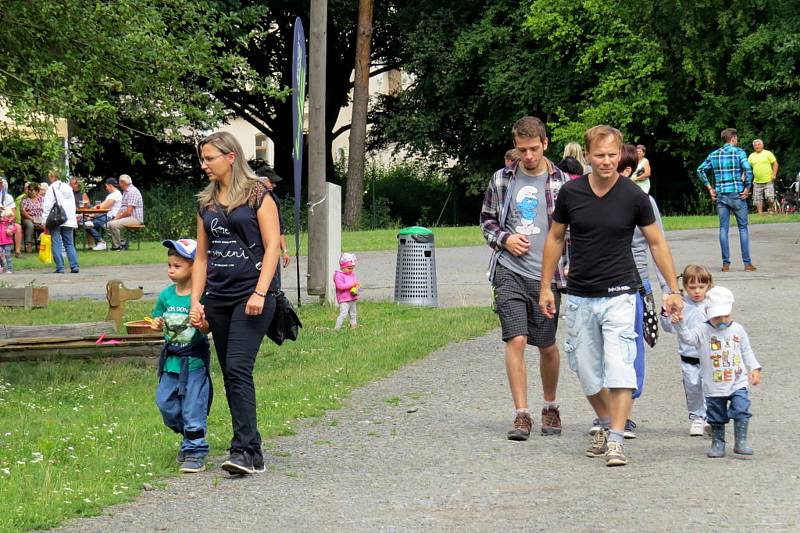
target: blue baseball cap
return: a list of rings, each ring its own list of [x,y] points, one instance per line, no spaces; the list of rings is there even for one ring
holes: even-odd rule
[[[177,240],[166,240],[162,241],[162,245],[168,248],[173,249],[181,256],[189,260],[194,260],[197,246],[197,242],[193,239],[182,238]]]

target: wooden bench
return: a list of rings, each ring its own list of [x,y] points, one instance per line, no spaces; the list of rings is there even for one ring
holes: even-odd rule
[[[132,225],[124,226],[122,229],[136,236],[137,250],[140,250],[141,238],[142,231],[147,227],[143,224]]]

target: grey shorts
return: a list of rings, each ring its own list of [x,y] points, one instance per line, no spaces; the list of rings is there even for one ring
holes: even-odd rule
[[[497,264],[493,283],[495,310],[499,316],[501,324],[503,341],[519,336],[527,336],[527,344],[539,347],[547,347],[555,344],[558,314],[560,308],[561,294],[554,289],[556,307],[557,311],[553,319],[548,318],[539,310],[540,282],[520,275],[510,270],[501,264]]]
[[[753,183],[753,199],[757,202],[766,200],[767,201],[774,201],[775,197],[774,182],[767,183]]]

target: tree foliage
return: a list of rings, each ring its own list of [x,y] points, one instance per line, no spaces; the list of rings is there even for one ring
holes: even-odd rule
[[[800,81],[796,75],[800,56],[800,24],[794,0],[765,1],[713,0],[651,2],[643,0],[535,0],[529,1],[491,0],[484,2],[421,2],[416,19],[406,21],[403,31],[407,37],[406,68],[414,77],[414,83],[398,97],[384,99],[376,115],[375,146],[390,146],[395,142],[419,155],[457,161],[449,173],[461,189],[477,194],[483,191],[489,171],[500,167],[503,153],[510,145],[509,130],[515,119],[528,113],[546,120],[554,143],[548,155],[557,160],[564,141],[581,140],[584,129],[601,122],[620,127],[628,141],[646,144],[654,172],[654,189],[667,211],[686,211],[697,199],[694,170],[709,150],[720,144],[719,133],[724,127],[737,127],[743,147],[758,136],[776,153],[783,168],[797,171],[800,164],[800,141],[794,133],[800,120]]]

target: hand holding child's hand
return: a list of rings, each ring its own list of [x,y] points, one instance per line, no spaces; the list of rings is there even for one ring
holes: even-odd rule
[[[202,305],[198,305],[192,307],[189,313],[190,324],[194,327],[200,329],[203,327],[204,319],[204,310]]]
[[[756,386],[760,384],[761,380],[761,370],[759,369],[754,369],[756,370],[752,370],[749,374],[749,381],[751,385]]]
[[[164,321],[163,317],[155,317],[157,318],[153,318],[150,322],[150,325],[151,329],[158,331],[163,331]]]

